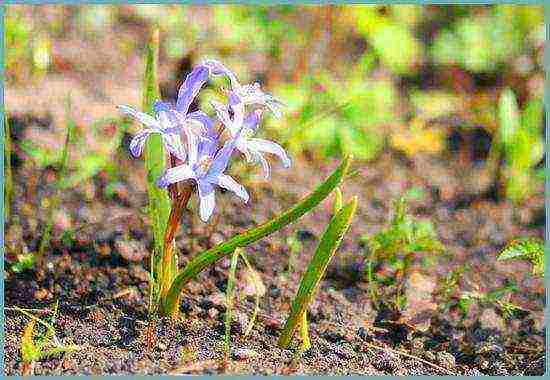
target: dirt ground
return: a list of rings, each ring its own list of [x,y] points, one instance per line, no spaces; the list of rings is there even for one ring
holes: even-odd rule
[[[253,298],[244,296],[237,304],[236,320],[232,332],[232,361],[226,369],[219,366],[223,355],[223,317],[225,308],[223,298],[229,263],[226,259],[203,273],[187,288],[181,304],[183,319],[177,322],[161,320],[149,325],[147,317],[148,277],[145,267],[149,235],[140,211],[147,199],[138,179],[144,172],[140,161],[131,161],[122,148],[118,158],[133,174],[119,189],[115,200],[103,199],[101,190],[105,183],[100,175],[86,185],[63,194],[62,211],[56,216],[56,225],[82,226],[69,246],[54,237],[44,270],[9,275],[5,284],[6,306],[40,309],[59,301],[59,311],[55,326],[62,341],[83,346],[82,350],[36,362],[34,374],[113,374],[198,373],[417,374],[540,374],[544,373],[543,282],[530,276],[529,264],[496,262],[495,256],[507,241],[518,235],[543,235],[542,195],[521,208],[485,195],[462,199],[438,200],[438,189],[418,167],[428,164],[410,161],[392,152],[385,153],[375,163],[364,166],[360,176],[348,181],[344,188],[345,195],[359,194],[360,204],[356,220],[332,264],[310,311],[312,347],[296,364],[291,351],[277,348],[276,341],[303,270],[330,215],[330,201],[326,202],[294,225],[246,249],[267,290],[262,300],[259,320],[249,336],[244,338],[242,332],[253,307]],[[360,237],[378,230],[386,223],[391,199],[412,185],[421,185],[432,190],[425,200],[410,205],[415,214],[432,219],[450,256],[440,258],[435,267],[416,266],[413,272],[432,287],[449,271],[467,261],[472,269],[464,275],[482,291],[502,285],[506,279],[515,278],[520,289],[514,296],[514,302],[531,311],[507,320],[492,306],[474,308],[466,319],[461,319],[455,307],[445,313],[438,309],[436,292],[423,300],[429,304],[428,328],[419,329],[401,313],[373,309],[366,284],[360,279],[364,252]],[[231,197],[221,194],[214,224],[206,226],[194,216],[184,218],[183,232],[176,238],[184,263],[188,254],[211,246],[274,215],[305,194],[336,165],[336,160],[320,169],[305,161],[298,161],[293,171],[275,170],[272,182],[250,179],[251,201],[245,208]],[[48,191],[48,171],[41,172],[34,182],[25,179],[38,176],[31,165],[21,164],[16,169],[17,197],[13,206],[20,224],[7,225],[6,242],[21,242],[33,251],[39,240],[40,214],[35,214],[37,195]],[[14,311],[6,310],[5,366],[8,374],[21,374],[19,344],[27,318]],[[289,248],[285,239],[295,231],[304,244],[303,258],[296,260],[296,269],[288,275]],[[453,177],[451,161],[448,167],[439,168]]]

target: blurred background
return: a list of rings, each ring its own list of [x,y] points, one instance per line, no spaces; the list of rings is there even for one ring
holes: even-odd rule
[[[146,268],[152,244],[146,209],[147,201],[144,162],[130,158],[127,145],[140,126],[121,117],[114,106],[124,104],[141,109],[146,45],[153,28],[160,28],[159,80],[163,100],[173,101],[186,74],[204,58],[217,58],[236,72],[242,83],[256,81],[286,104],[281,121],[267,115],[259,134],[282,144],[292,155],[293,167],[286,171],[272,158],[273,179],[264,181],[259,166],[247,166],[235,160],[230,170],[249,191],[252,201],[245,205],[228,194],[218,196],[216,213],[209,224],[200,223],[189,213],[176,240],[182,260],[276,215],[305,195],[333,169],[344,154],[353,153],[355,175],[344,184],[344,197],[360,196],[355,222],[328,270],[322,293],[332,295],[310,308],[313,321],[345,314],[346,331],[390,319],[392,326],[430,326],[433,345],[452,349],[458,359],[483,357],[479,368],[485,374],[506,374],[495,358],[505,352],[526,352],[527,364],[544,365],[544,293],[542,240],[545,226],[544,191],[544,67],[545,29],[542,6],[506,5],[476,6],[357,5],[297,6],[211,6],[143,5],[7,6],[5,25],[6,111],[11,137],[6,162],[12,166],[13,181],[6,179],[7,206],[6,253],[10,277],[7,288],[7,303],[48,304],[61,297],[75,304],[89,304],[113,292],[135,287],[143,296],[125,300],[131,313],[144,307],[148,289]],[[332,212],[330,199],[296,224],[246,249],[270,292],[261,306],[270,313],[283,313],[285,300],[291,299],[307,260],[297,260],[299,254],[310,255]],[[43,290],[18,273],[33,267],[35,252],[60,265],[54,281]],[[222,291],[228,262],[223,262],[200,277],[200,286],[192,288],[190,302]],[[497,261],[497,257],[516,238],[532,238],[521,249],[539,248],[528,260]],[[208,100],[225,81],[221,79],[205,87],[195,105],[213,115]],[[496,330],[514,339],[496,341]],[[64,165],[64,142],[70,157]]]
[[[501,190],[514,200],[522,200],[533,192],[542,175],[536,168],[542,161],[542,102],[544,82],[543,63],[544,27],[542,6],[425,6],[403,5],[289,6],[258,7],[238,6],[160,6],[156,5],[94,6],[11,6],[7,8],[6,29],[6,100],[8,112],[20,115],[29,114],[52,119],[54,126],[59,125],[65,112],[62,105],[69,89],[73,100],[73,115],[79,123],[90,124],[115,113],[114,104],[140,105],[144,50],[151,28],[157,24],[161,29],[160,75],[163,98],[173,100],[182,80],[191,67],[205,57],[218,58],[235,70],[243,82],[256,81],[287,103],[284,121],[267,120],[264,133],[281,141],[294,154],[316,160],[348,153],[363,161],[374,160],[387,148],[397,151],[413,160],[415,156],[449,158],[452,153],[464,170],[472,170],[488,157],[492,141],[506,118],[521,119],[514,128],[524,130],[515,137],[509,163]],[[473,171],[482,179],[464,185],[464,191],[477,192],[492,184],[483,178],[487,173]],[[511,113],[498,114],[503,93],[515,108]],[[441,184],[442,197],[449,200],[456,195],[449,185]],[[205,100],[203,106],[208,111],[209,105]]]

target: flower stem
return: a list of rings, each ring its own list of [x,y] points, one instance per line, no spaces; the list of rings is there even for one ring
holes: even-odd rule
[[[177,257],[175,257],[174,247],[175,245],[174,238],[179,227],[181,218],[189,200],[192,192],[192,182],[187,182],[182,185],[181,189],[171,189],[172,201],[172,205],[164,237],[163,246],[163,253],[160,271],[160,299],[163,300],[166,296],[177,271]],[[163,314],[162,309],[160,314]]]

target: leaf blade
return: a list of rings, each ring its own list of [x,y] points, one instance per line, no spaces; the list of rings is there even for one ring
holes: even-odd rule
[[[279,338],[278,345],[283,348],[287,348],[299,323],[305,323],[305,315],[308,305],[310,304],[331,259],[333,257],[343,238],[350,226],[357,206],[357,197],[353,197],[352,200],[342,207],[329,223],[314,254],[314,255],[303,276],[296,296],[292,304],[291,313]]]
[[[272,233],[277,231],[301,217],[315,207],[333,191],[342,181],[346,175],[350,165],[351,157],[347,156],[342,162],[338,168],[320,185],[309,195],[297,204],[277,217],[257,227],[236,236],[194,257],[176,277],[164,302],[164,308],[169,314],[173,315],[176,305],[177,297],[183,288],[183,286],[208,266],[225,256],[232,253],[237,248],[244,247]]]

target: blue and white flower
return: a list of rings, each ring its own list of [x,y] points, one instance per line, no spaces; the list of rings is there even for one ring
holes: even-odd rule
[[[214,185],[218,186],[231,191],[244,200],[245,204],[249,200],[249,196],[245,188],[237,182],[230,176],[224,173],[228,165],[229,160],[235,147],[235,139],[228,140],[220,150],[219,147],[219,139],[211,132],[204,133],[188,140],[188,163],[167,169],[164,175],[158,180],[157,185],[162,188],[164,188],[174,183],[187,180],[192,180],[196,182],[198,188],[199,202],[199,214],[202,221],[207,222],[213,212],[215,205],[215,200]]]
[[[269,140],[253,137],[258,128],[263,110],[257,109],[245,117],[238,117],[238,110],[231,119],[228,107],[214,100],[211,103],[217,114],[220,120],[230,133],[232,138],[235,139],[235,148],[245,155],[247,162],[260,162],[263,168],[265,179],[269,178],[270,174],[270,165],[262,153],[269,153],[278,156],[281,160],[285,168],[291,167],[291,161],[283,147],[276,143]]]

